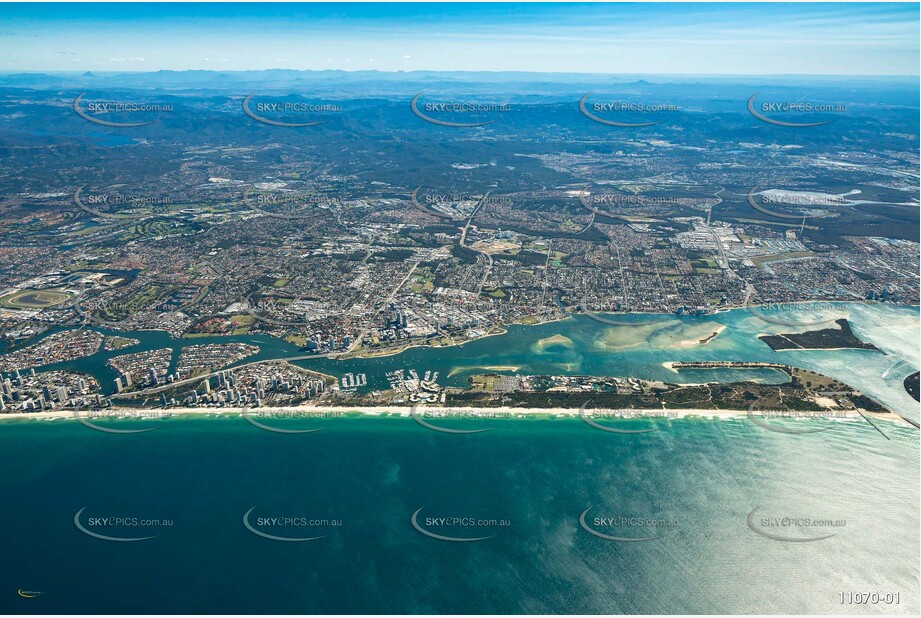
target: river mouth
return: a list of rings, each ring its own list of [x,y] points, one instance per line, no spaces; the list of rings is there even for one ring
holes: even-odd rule
[[[576,375],[628,377],[684,384],[737,382],[747,380],[767,384],[783,382],[781,375],[771,369],[703,369],[672,371],[666,364],[678,361],[691,362],[724,361],[788,364],[831,376],[860,389],[898,413],[918,415],[901,382],[918,367],[919,353],[911,344],[911,333],[920,333],[918,308],[876,304],[845,304],[855,335],[879,348],[881,352],[865,350],[794,350],[775,352],[758,337],[812,329],[807,326],[799,327],[765,322],[744,309],[734,309],[703,317],[667,316],[653,324],[643,320],[636,324],[610,325],[579,315],[539,325],[509,325],[504,333],[467,342],[463,346],[412,347],[391,356],[340,359],[318,356],[292,362],[301,367],[333,376],[366,374],[368,382],[356,388],[359,393],[390,388],[385,374],[398,369],[439,372],[441,386],[466,388],[470,376],[480,373],[539,375]],[[105,335],[128,336],[141,340],[139,345],[114,351],[101,350],[88,358],[38,368],[38,371],[62,369],[86,372],[97,378],[107,394],[113,392],[117,373],[106,365],[107,360],[118,354],[169,347],[173,349],[170,371],[175,369],[181,347],[206,343],[244,343],[259,346],[259,352],[240,363],[305,356],[306,352],[287,342],[263,335],[236,335],[177,340],[160,331],[125,332],[92,327]]]

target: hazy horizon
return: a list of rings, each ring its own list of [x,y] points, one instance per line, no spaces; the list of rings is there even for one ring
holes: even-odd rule
[[[214,73],[239,74],[273,72],[310,73],[343,73],[352,74],[375,73],[390,75],[417,74],[507,74],[540,75],[627,77],[641,80],[646,77],[687,77],[729,79],[734,78],[768,78],[772,77],[789,78],[801,78],[799,77],[838,79],[916,79],[919,75],[907,74],[843,74],[821,73],[739,73],[735,74],[707,73],[650,73],[604,72],[502,70],[461,70],[449,69],[441,70],[419,69],[406,70],[364,69],[294,69],[282,67],[267,67],[259,69],[162,69],[140,70],[42,70],[12,69],[0,70],[0,75],[12,75],[16,74],[78,76],[89,74],[102,76],[119,75],[146,75],[166,73]]]
[[[117,6],[101,4],[6,4],[0,20],[0,69],[28,72],[143,70],[332,70],[525,72],[609,74],[901,76],[919,76],[919,6],[905,3],[530,3],[468,4],[393,3],[370,5],[360,3],[286,4],[132,4]]]

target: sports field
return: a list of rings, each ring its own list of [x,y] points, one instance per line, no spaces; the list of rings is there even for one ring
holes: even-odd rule
[[[70,299],[71,295],[65,292],[53,290],[24,290],[8,295],[0,299],[0,306],[21,309],[42,309],[54,306],[62,303]]]

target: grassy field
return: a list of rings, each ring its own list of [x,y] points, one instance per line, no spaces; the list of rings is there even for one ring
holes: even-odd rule
[[[235,326],[232,334],[235,335],[247,334],[255,321],[254,316],[241,314],[242,315],[236,315],[231,317],[230,320]]]
[[[810,257],[814,255],[812,252],[806,251],[801,252],[793,252],[783,253],[767,256],[755,257],[749,259],[759,268],[762,264],[767,263],[799,258]]]
[[[20,309],[42,309],[55,306],[70,300],[72,296],[66,292],[58,290],[24,290],[8,295],[0,299],[0,305],[11,308]]]

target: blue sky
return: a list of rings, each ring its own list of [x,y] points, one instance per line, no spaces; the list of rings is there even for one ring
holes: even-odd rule
[[[558,3],[508,4],[172,4],[67,4],[4,4],[0,10],[0,71],[141,71],[199,69],[228,70],[287,69],[551,71],[593,73],[919,75],[919,4],[858,3],[580,4]]]

